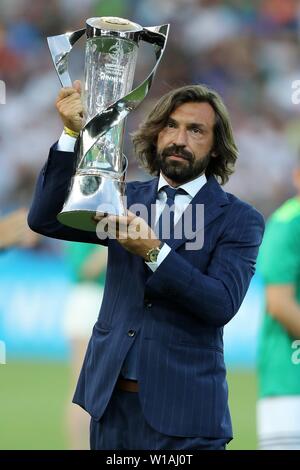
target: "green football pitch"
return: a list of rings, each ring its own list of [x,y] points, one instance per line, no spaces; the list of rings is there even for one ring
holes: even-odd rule
[[[70,394],[69,388],[70,372],[68,364],[62,363],[26,363],[14,362],[4,365],[0,365],[0,450],[23,449],[66,449],[66,440],[64,432],[64,410]],[[256,449],[255,422],[256,380],[254,372],[238,371],[229,371],[228,376],[230,395],[230,403],[235,439],[229,444],[228,449]]]

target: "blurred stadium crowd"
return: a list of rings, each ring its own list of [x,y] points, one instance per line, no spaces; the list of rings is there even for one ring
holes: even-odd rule
[[[2,170],[0,174],[0,208],[6,211],[30,203],[35,178],[47,156],[48,148],[61,134],[61,125],[54,106],[59,84],[47,46],[46,37],[83,27],[85,19],[92,16],[124,16],[143,25],[171,23],[170,40],[149,98],[129,119],[127,129],[129,133],[135,128],[156,99],[169,89],[189,83],[205,83],[219,91],[229,108],[240,152],[235,174],[227,185],[227,190],[252,203],[267,216],[284,200],[293,193],[290,173],[300,146],[299,127],[299,109],[292,101],[292,81],[300,78],[300,5],[298,0],[163,0],[47,0],[2,0],[0,6],[0,79],[6,83],[6,105],[1,105],[0,122],[0,158]],[[72,52],[73,78],[83,78],[83,43]],[[128,137],[125,152],[130,157],[130,170],[128,178],[146,178],[135,162]],[[137,81],[141,80],[151,65],[147,54],[141,53],[137,74]]]

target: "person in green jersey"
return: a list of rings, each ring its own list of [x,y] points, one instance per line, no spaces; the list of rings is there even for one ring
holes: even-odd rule
[[[263,278],[265,286],[265,312],[262,323],[259,341],[258,360],[259,397],[257,405],[257,428],[259,445],[260,449],[300,449],[300,160],[297,168],[294,172],[293,178],[297,193],[295,197],[285,202],[269,219],[258,259],[258,268]]]
[[[82,364],[88,341],[91,335],[93,327],[97,319],[103,296],[107,258],[107,249],[101,246],[84,243],[74,243],[65,244],[65,257],[71,277],[72,284],[66,304],[65,313],[63,321],[63,325],[66,337],[70,343],[71,355],[72,394],[73,394],[76,381]],[[72,449],[88,449],[89,421],[85,412],[68,400],[67,411],[67,424],[68,446]]]

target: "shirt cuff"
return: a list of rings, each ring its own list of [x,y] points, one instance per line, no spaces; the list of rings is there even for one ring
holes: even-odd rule
[[[58,151],[69,152],[74,152],[76,140],[75,138],[68,135],[63,132],[62,133],[57,145],[57,149]]]
[[[146,262],[147,265],[154,273],[156,270],[163,261],[167,256],[170,253],[171,249],[165,242],[159,253],[156,262]]]

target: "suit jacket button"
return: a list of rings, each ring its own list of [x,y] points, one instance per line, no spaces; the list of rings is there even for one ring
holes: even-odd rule
[[[129,338],[130,337],[134,337],[136,333],[134,330],[129,330],[128,333]]]

